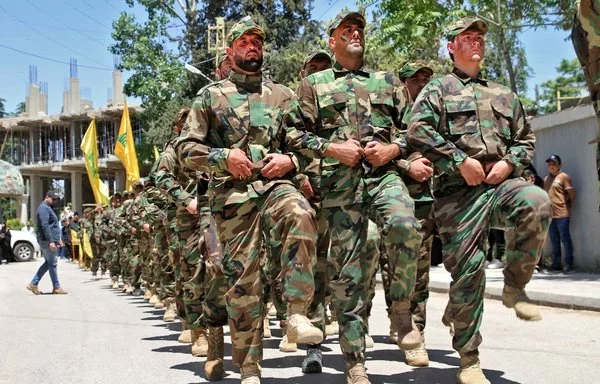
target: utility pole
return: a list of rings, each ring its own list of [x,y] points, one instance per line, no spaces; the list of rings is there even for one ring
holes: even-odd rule
[[[225,22],[223,17],[216,17],[216,25],[209,25],[207,33],[208,33],[208,48],[209,52],[213,52],[215,56],[215,68],[217,58],[220,51],[226,48],[226,43]]]

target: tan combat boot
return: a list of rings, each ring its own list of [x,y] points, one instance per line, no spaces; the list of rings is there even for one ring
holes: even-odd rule
[[[166,310],[163,316],[163,321],[166,322],[174,322],[176,317],[177,317],[177,308],[176,306],[175,299],[171,298],[168,298],[164,300],[166,304]]]
[[[260,370],[258,364],[249,364],[243,366],[240,368],[241,378],[241,384],[260,384],[260,375],[261,377]]]
[[[509,308],[514,308],[515,311],[518,318],[528,321],[538,321],[542,319],[542,316],[538,306],[532,303],[525,293],[523,289],[521,289],[505,285],[503,289],[503,294],[502,301],[505,306]]]
[[[207,359],[204,366],[205,374],[205,378],[210,381],[218,381],[223,379],[225,375],[223,359],[224,359],[224,338],[223,327],[209,327],[208,332],[208,344]]]
[[[371,384],[371,383],[366,372],[366,369],[363,363],[356,363],[355,365],[346,367],[348,371],[346,376],[347,378],[347,384]]]
[[[159,300],[154,304],[154,308],[160,310],[160,309],[164,309],[165,307],[164,302],[163,300]]]
[[[305,315],[305,303],[301,302],[291,303],[288,305],[287,332],[288,341],[295,343],[306,344],[320,344],[323,340],[323,332],[312,324],[310,320]]]
[[[181,323],[182,331],[178,339],[179,344],[180,343],[187,344],[191,344],[192,342],[191,330],[188,327],[187,320],[186,320],[182,318]]]
[[[130,286],[129,287],[129,283],[125,282],[121,290],[122,293],[126,293]]]
[[[112,287],[113,289],[117,289],[119,288],[118,277],[119,276],[114,276],[116,277],[112,277]]]
[[[155,293],[153,293],[148,302],[149,304],[154,305],[160,301],[158,295]]]
[[[394,301],[391,309],[392,321],[398,332],[398,340],[397,345],[404,350],[409,350],[417,348],[422,342],[421,336],[413,320],[410,310],[410,302],[408,299],[401,301]]]
[[[372,337],[368,334],[369,326],[369,319],[367,319],[366,324],[367,328],[367,332],[365,335],[365,345],[366,349],[370,349],[374,348],[374,341]]]
[[[274,305],[270,302],[266,304],[265,313],[263,319],[263,338],[271,338],[272,336],[271,330],[270,328],[269,317],[268,313],[270,312],[270,308]]]
[[[151,297],[155,294],[155,290],[152,286],[151,288],[146,289],[144,294],[143,297],[144,300],[149,301]]]
[[[131,285],[130,284],[127,288],[125,293],[128,295],[133,295],[134,290],[135,288]]]
[[[426,349],[424,342],[418,347],[414,349],[410,350],[405,350],[404,352],[406,364],[415,367],[425,367],[429,366],[429,362],[428,353]]]
[[[296,352],[297,350],[297,344],[295,343],[289,342],[289,340],[287,334],[287,325],[285,320],[281,320],[280,322],[280,326],[282,333],[282,339],[279,345],[279,348],[281,352],[287,352],[285,353]]]
[[[389,342],[391,344],[397,344],[398,342],[398,333],[397,328],[395,324],[392,320],[392,319],[391,315],[388,315],[388,317],[390,321]]]
[[[206,329],[202,327],[197,327],[199,328],[192,329],[191,332],[192,345],[191,350],[192,355],[196,357],[206,357],[208,352],[208,344],[206,332]]]
[[[459,370],[457,374],[457,378],[458,384],[492,384],[486,378],[480,366],[479,358],[477,354],[471,355],[465,355],[460,357],[460,366]]]

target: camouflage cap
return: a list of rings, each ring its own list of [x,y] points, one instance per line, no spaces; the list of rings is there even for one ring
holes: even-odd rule
[[[261,37],[264,42],[265,34],[262,28],[257,24],[249,18],[244,18],[232,26],[227,36],[227,42],[228,46],[231,46],[233,42],[244,34],[253,33]]]
[[[366,21],[364,17],[361,13],[357,12],[339,12],[336,16],[327,29],[329,36],[332,36],[334,30],[343,22],[347,20],[351,20],[356,21],[364,28],[366,25]]]
[[[404,80],[415,75],[418,71],[423,71],[427,73],[431,76],[433,75],[433,71],[431,68],[420,62],[408,62],[400,69],[399,76],[401,80]]]
[[[314,60],[319,60],[319,61],[323,60],[327,60],[332,61],[331,55],[327,52],[323,50],[312,51],[309,55],[307,55],[303,63],[303,67],[311,61]]]
[[[488,32],[488,27],[486,23],[480,19],[476,18],[463,18],[452,24],[448,28],[446,32],[446,36],[449,41],[454,39],[458,35],[468,29],[475,29],[479,31],[484,34]]]

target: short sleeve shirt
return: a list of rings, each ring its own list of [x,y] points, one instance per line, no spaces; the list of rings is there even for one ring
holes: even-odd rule
[[[550,175],[546,176],[544,183],[544,188],[548,193],[552,206],[552,218],[561,218],[570,217],[570,203],[567,191],[574,188],[570,176],[563,172],[560,172],[554,176]]]

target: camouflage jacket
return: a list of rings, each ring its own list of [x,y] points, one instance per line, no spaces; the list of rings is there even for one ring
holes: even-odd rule
[[[329,143],[342,143],[350,139],[359,140],[363,146],[372,141],[376,141],[385,144],[396,144],[402,151],[401,157],[405,155],[407,146],[405,138],[399,130],[401,122],[402,111],[409,99],[408,91],[401,81],[389,73],[381,72],[368,73],[363,70],[350,71],[335,63],[333,68],[312,74],[303,80],[297,90],[299,109],[290,113],[294,115],[288,121],[294,123],[301,119],[307,132],[302,139],[303,155],[311,155],[310,151],[318,156],[323,157]],[[385,184],[391,174],[396,174],[395,164],[391,163],[375,169],[364,159],[361,164],[351,168],[332,158],[322,158],[320,168],[321,175],[320,188],[323,198],[323,207],[336,206],[362,201],[364,193],[372,193]]]
[[[418,182],[408,175],[411,165],[413,161],[423,157],[423,156],[420,152],[416,151],[409,144],[407,150],[408,155],[407,158],[395,161],[398,166],[398,171],[408,189],[410,196],[415,202],[426,203],[433,202],[432,187],[433,178],[428,179],[426,182]],[[402,118],[402,122],[400,130],[405,137],[410,119],[410,112],[414,104],[412,101],[403,109]]]
[[[293,184],[290,180],[293,174],[286,175],[287,178],[268,180],[260,175],[262,160],[268,153],[288,153],[298,170],[299,166],[296,156],[288,152],[291,148],[286,141],[287,125],[282,123],[286,110],[296,103],[294,93],[288,88],[263,78],[259,75],[253,76],[242,75],[232,72],[229,78],[209,85],[200,91],[181,134],[176,140],[175,147],[178,157],[184,166],[211,174],[211,179],[208,189],[213,210],[218,210],[229,204],[238,204],[261,195],[279,183]],[[226,160],[232,148],[241,148],[255,165],[255,171],[250,179],[241,182],[233,179],[227,169]]]
[[[525,114],[523,107],[516,94],[506,87],[480,78],[472,78],[455,68],[453,72],[443,77],[432,80],[421,92],[412,109],[407,135],[409,144],[432,161],[439,172],[443,172],[439,180],[441,189],[457,187],[467,185],[457,168],[468,156],[484,164],[504,160],[515,167],[514,175],[520,175],[525,167],[530,163],[534,153],[535,138]]]
[[[114,241],[117,236],[117,231],[115,227],[114,219],[115,213],[116,208],[109,205],[102,213],[102,217],[104,228],[105,226],[104,239],[107,241]]]
[[[166,145],[159,159],[154,176],[156,187],[166,195],[170,201],[174,203],[180,208],[184,208],[188,206],[195,196],[197,175],[196,171],[180,166],[173,145],[174,141],[170,140]]]
[[[93,223],[93,236],[95,241],[99,243],[101,242],[105,232],[106,228],[103,224],[102,215],[103,214],[99,212],[95,212],[94,214]]]

